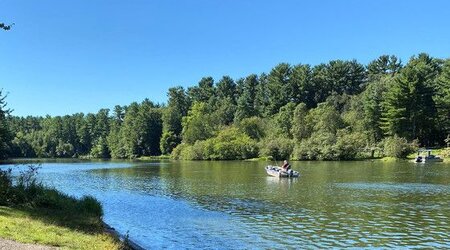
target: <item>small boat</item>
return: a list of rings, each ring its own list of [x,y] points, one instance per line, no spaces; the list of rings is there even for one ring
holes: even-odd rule
[[[431,154],[431,150],[430,150],[423,149],[418,151],[418,155],[417,156],[414,160],[415,163],[419,163],[436,162],[443,162],[443,160],[441,157],[437,156]],[[423,152],[427,152],[426,153],[424,156],[420,154]]]
[[[267,174],[276,177],[299,177],[299,172],[291,169],[287,171],[282,170],[282,169],[277,166],[276,166],[269,165],[265,167]]]

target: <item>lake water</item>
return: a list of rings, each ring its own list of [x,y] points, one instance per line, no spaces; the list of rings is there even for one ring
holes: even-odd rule
[[[38,174],[45,183],[74,196],[93,195],[102,202],[105,212],[104,220],[123,234],[128,233],[133,241],[148,249],[162,248],[255,249],[377,247],[393,247],[450,248],[450,163],[427,164],[370,162],[292,162],[293,168],[302,174],[298,179],[282,179],[267,176],[264,170],[265,162],[188,162],[168,161],[144,163],[120,162],[77,162],[51,162],[42,164]],[[4,164],[2,168],[14,166]]]

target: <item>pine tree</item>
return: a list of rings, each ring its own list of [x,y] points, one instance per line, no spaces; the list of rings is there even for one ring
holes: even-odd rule
[[[9,149],[8,145],[11,141],[12,140],[12,136],[9,129],[7,121],[7,117],[10,113],[11,111],[5,107],[7,104],[5,100],[6,96],[2,96],[2,92],[0,89],[0,159],[4,159],[7,158],[8,154],[8,149]]]

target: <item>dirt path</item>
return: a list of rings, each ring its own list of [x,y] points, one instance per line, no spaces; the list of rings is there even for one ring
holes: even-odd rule
[[[0,250],[13,250],[11,249],[18,250],[54,250],[59,248],[32,244],[26,244],[13,241],[0,238]]]

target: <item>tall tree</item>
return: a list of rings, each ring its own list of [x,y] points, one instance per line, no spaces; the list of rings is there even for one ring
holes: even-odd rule
[[[425,54],[421,54],[417,57],[412,57],[406,66],[396,78],[394,84],[386,94],[386,99],[384,103],[384,107],[382,127],[386,134],[391,135],[397,135],[411,140],[417,138],[424,145],[430,145],[436,135],[435,130],[435,124],[437,113],[435,103],[433,99],[435,78],[439,73],[440,69],[439,62]]]
[[[218,82],[216,87],[217,93],[217,97],[220,99],[231,98],[231,100],[235,102],[236,86],[236,85],[232,78],[228,76],[223,76],[221,80]]]
[[[187,116],[183,117],[183,130],[182,135],[183,141],[189,144],[193,144],[199,140],[204,140],[209,138],[213,136],[216,129],[215,128],[217,121],[214,120],[214,115],[209,112],[205,103],[199,102],[195,102],[189,111]]]
[[[383,103],[387,90],[392,86],[394,81],[392,76],[386,76],[376,81],[370,83],[364,92],[354,98],[355,100],[353,110],[361,110],[361,112],[357,112],[357,117],[355,117],[358,121],[362,122],[362,128],[357,132],[361,132],[367,135],[369,141],[374,143],[380,141],[383,137],[383,132],[380,126],[383,112]],[[360,101],[356,100],[359,99]]]
[[[215,93],[214,80],[212,77],[203,77],[198,84],[198,86],[196,86],[188,88],[188,96],[191,98],[192,102],[208,102],[210,98],[214,96]]]
[[[7,121],[7,117],[10,113],[10,110],[6,108],[7,104],[5,100],[6,96],[2,96],[2,90],[0,90],[0,159],[3,159],[7,157],[8,149],[8,145],[12,139],[12,136],[9,129]]]
[[[242,93],[238,100],[236,113],[235,117],[235,121],[239,122],[240,121],[245,118],[248,118],[257,115],[257,110],[255,106],[256,95],[257,91],[258,83],[258,79],[257,75],[253,74],[246,77],[242,83],[241,89]]]
[[[447,59],[444,64],[442,68],[442,72],[438,78],[436,88],[436,94],[434,97],[438,114],[438,126],[441,132],[440,134],[441,136],[440,140],[449,136],[450,136],[450,59]]]
[[[168,92],[168,106],[164,109],[162,114],[163,128],[163,132],[162,137],[160,143],[160,149],[163,154],[170,154],[174,147],[181,142],[182,122],[182,117],[187,115],[187,112],[189,108],[189,101],[187,96],[183,87],[179,86],[178,87],[170,88]]]
[[[287,103],[287,104],[280,108],[279,112],[275,115],[274,123],[280,136],[286,138],[292,138],[292,134],[291,132],[293,125],[293,121],[294,111],[296,107],[296,104],[292,102]]]
[[[372,80],[376,80],[380,78],[381,76],[389,74],[393,76],[399,72],[402,67],[402,64],[400,59],[399,59],[394,55],[383,55],[378,58],[377,59],[370,62],[367,67],[369,78]]]
[[[268,115],[272,115],[277,113],[281,107],[285,105],[291,101],[289,92],[290,88],[290,80],[292,72],[292,69],[290,65],[286,63],[281,63],[273,68],[268,76],[268,82],[267,86],[268,90],[268,97],[269,101],[267,109]]]
[[[300,141],[309,137],[311,132],[311,128],[308,125],[306,118],[308,114],[307,104],[303,103],[299,103],[295,108],[293,115],[291,130],[291,133],[296,141]]]
[[[312,70],[310,65],[298,64],[300,65],[295,65],[292,69],[292,75],[290,81],[290,88],[291,98],[293,102],[297,104],[300,103],[306,103],[307,107],[311,108],[315,106],[314,99],[315,88],[314,88],[312,80]]]

